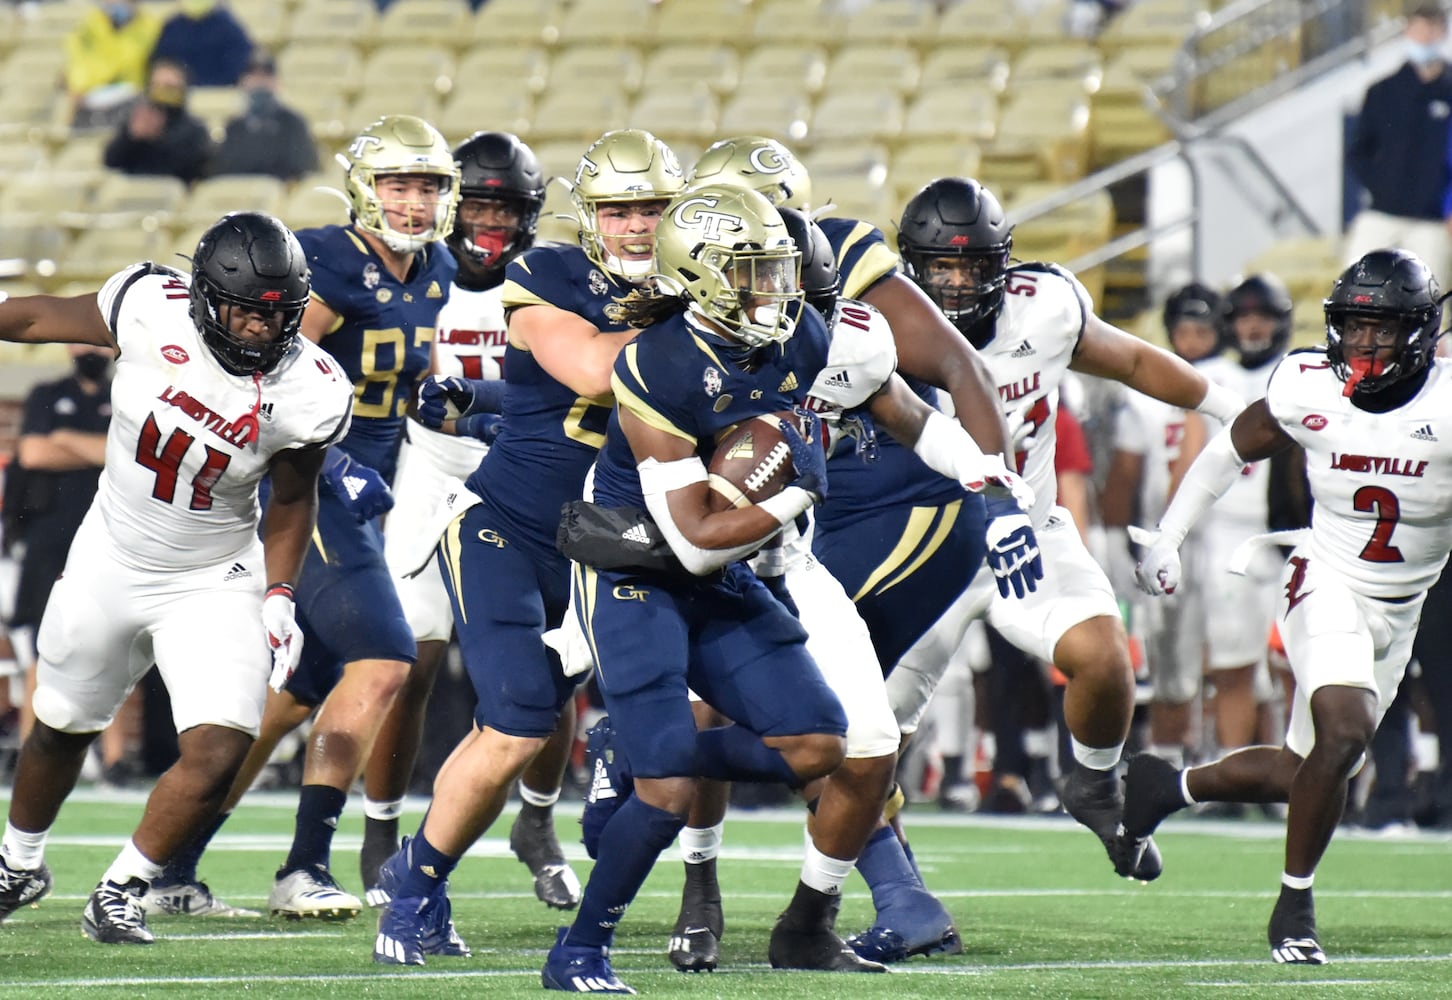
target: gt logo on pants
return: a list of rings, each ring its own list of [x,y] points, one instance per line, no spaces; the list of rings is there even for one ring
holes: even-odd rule
[[[613,587],[612,595],[615,599],[625,601],[633,600],[646,601],[650,591],[626,585],[617,585]]]
[[[484,529],[479,531],[477,537],[484,543],[492,545],[497,548],[502,548],[507,544],[507,540],[491,529]]]

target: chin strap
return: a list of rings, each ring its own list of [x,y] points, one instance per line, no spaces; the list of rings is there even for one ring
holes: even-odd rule
[[[262,372],[254,371],[252,375],[256,398],[249,412],[235,420],[232,425],[233,433],[233,438],[238,445],[244,447],[253,442],[260,436],[260,426],[258,417],[262,401],[261,383],[262,379]]]

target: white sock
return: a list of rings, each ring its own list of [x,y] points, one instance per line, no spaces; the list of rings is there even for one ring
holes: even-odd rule
[[[1314,877],[1314,873],[1305,877],[1291,875],[1283,872],[1281,879],[1282,885],[1295,890],[1308,890],[1312,888]]]
[[[813,845],[809,844],[801,871],[801,881],[808,886],[827,895],[839,895],[843,884],[855,865],[855,859],[844,860],[831,857],[822,853]]]
[[[1190,792],[1188,786],[1188,776],[1190,769],[1184,769],[1180,775],[1180,790],[1184,800],[1187,805],[1194,805],[1198,802]]]
[[[519,790],[522,801],[529,805],[540,808],[547,808],[552,806],[558,801],[561,791],[557,788],[550,792],[539,792],[528,787],[522,781],[519,785]]]
[[[20,830],[7,821],[2,842],[0,842],[0,855],[12,869],[22,871],[32,871],[39,868],[43,861],[45,845],[49,831],[29,832]]]
[[[724,822],[705,828],[684,827],[678,836],[678,843],[683,861],[687,864],[699,864],[717,858],[723,841]]]
[[[1072,753],[1076,761],[1093,770],[1108,771],[1116,767],[1122,756],[1124,742],[1109,747],[1097,748],[1084,745],[1071,736]]]
[[[398,819],[401,815],[404,801],[402,798],[393,800],[381,801],[365,797],[364,804],[364,814],[366,818],[376,820],[385,821]]]
[[[162,873],[163,865],[153,861],[140,852],[133,840],[128,840],[126,845],[104,874],[103,880],[122,886],[133,878],[140,878],[149,885]]]

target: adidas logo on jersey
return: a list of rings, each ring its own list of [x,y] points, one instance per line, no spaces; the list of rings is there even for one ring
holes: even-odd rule
[[[842,370],[828,377],[824,383],[826,387],[836,389],[847,390],[852,388],[852,384],[849,376],[847,370]]]
[[[798,388],[798,381],[794,372],[789,372],[779,385],[777,391],[785,393],[793,391]]]
[[[644,526],[640,524],[636,524],[627,529],[621,536],[623,541],[645,545],[649,545],[651,541],[650,536]]]
[[[1426,424],[1411,433],[1411,437],[1416,440],[1432,442],[1437,442],[1438,438],[1434,434],[1430,424]]]
[[[241,563],[234,563],[223,577],[223,582],[229,582],[237,579],[250,578],[252,574]]]
[[[367,481],[361,477],[353,476],[344,476],[342,480],[351,500],[356,500],[361,493],[367,486]]]
[[[260,405],[259,409],[259,413],[263,420],[271,421],[273,417],[274,404],[271,402],[267,402]]]
[[[1036,354],[1030,343],[1026,340],[1008,355],[1012,358],[1022,358],[1032,356]]]

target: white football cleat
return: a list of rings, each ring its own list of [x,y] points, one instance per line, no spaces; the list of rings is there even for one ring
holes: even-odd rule
[[[141,907],[149,915],[166,915],[235,918],[253,918],[263,916],[259,911],[229,905],[213,895],[206,883],[198,881],[191,881],[167,885],[152,884],[141,901]]]
[[[278,871],[269,900],[269,910],[272,916],[280,916],[291,920],[312,919],[344,921],[357,917],[363,905],[358,898],[342,890],[324,865],[315,865],[307,868]]]

